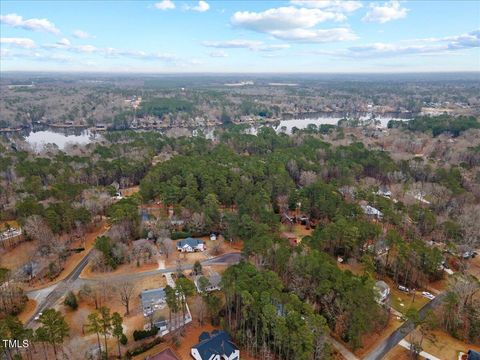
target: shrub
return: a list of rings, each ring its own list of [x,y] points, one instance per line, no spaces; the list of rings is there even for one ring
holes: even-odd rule
[[[171,236],[171,239],[174,240],[186,238],[192,236],[191,233],[187,232],[182,232],[178,231],[180,232],[173,232]]]
[[[146,351],[163,342],[163,338],[159,337],[157,337],[151,341],[143,344],[126,352],[126,357],[129,358],[140,354]]]
[[[122,345],[126,345],[128,341],[128,340],[125,334],[122,334],[121,338],[120,336],[120,342]]]
[[[155,326],[148,330],[135,330],[133,333],[133,337],[135,341],[137,341],[148,337],[155,336],[158,332],[159,329]]]
[[[64,301],[64,305],[68,306],[70,309],[75,310],[78,308],[78,304],[77,299],[75,295],[72,291],[69,291],[66,296],[66,297]]]

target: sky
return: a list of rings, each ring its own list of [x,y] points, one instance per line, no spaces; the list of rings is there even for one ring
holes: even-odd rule
[[[182,1],[170,0],[148,1],[2,1],[0,8],[0,71],[55,71],[96,72],[183,73],[215,72],[220,73],[278,73],[427,72],[480,71],[480,1],[377,1],[307,0],[267,1]]]

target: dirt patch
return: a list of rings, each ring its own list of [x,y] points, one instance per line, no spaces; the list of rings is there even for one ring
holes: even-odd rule
[[[139,186],[136,186],[127,188],[123,189],[120,189],[121,194],[125,197],[130,196],[134,194],[139,192]]]
[[[337,266],[343,271],[350,270],[353,274],[358,275],[364,275],[363,266],[360,262],[354,261],[353,261],[350,263],[339,263],[337,260]]]
[[[411,357],[408,350],[401,346],[397,345],[389,352],[387,354],[384,358],[384,360],[411,360]]]
[[[363,346],[359,349],[354,352],[356,356],[362,357],[367,354],[390,335],[404,323],[399,321],[393,316],[391,316],[387,326],[383,329],[378,332],[370,333],[362,337],[362,342]]]
[[[442,279],[431,283],[430,283],[427,289],[433,293],[434,295],[439,293],[442,292],[448,288],[448,278],[446,277]]]
[[[29,299],[26,304],[25,307],[22,312],[18,315],[18,319],[23,323],[25,324],[30,318],[33,314],[36,308],[37,304],[37,302],[35,300],[31,299]]]
[[[474,276],[478,279],[480,280],[480,256],[476,256],[476,257],[470,260],[469,261],[469,267],[466,272]]]
[[[31,254],[33,254],[38,246],[38,242],[34,241],[25,241],[20,243],[16,246],[0,251],[0,267],[3,267],[9,269],[13,272],[17,270],[30,260]]]
[[[10,227],[19,229],[20,227],[17,221],[15,220],[9,220],[7,221],[0,221],[0,231],[4,231],[2,230],[5,229],[7,224],[11,226]]]

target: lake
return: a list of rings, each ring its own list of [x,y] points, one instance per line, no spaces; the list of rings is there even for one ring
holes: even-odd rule
[[[32,131],[24,135],[25,140],[31,145],[34,150],[39,151],[47,144],[51,143],[57,145],[59,149],[65,149],[66,144],[75,144],[84,145],[90,143],[95,140],[101,138],[102,135],[86,129],[77,129],[67,128],[55,130],[45,128],[38,131]],[[276,123],[258,124],[251,125],[245,132],[255,135],[260,127],[265,126],[270,126],[278,132],[283,132],[291,134],[293,128],[304,129],[310,124],[314,124],[317,126],[324,124],[337,125],[338,121],[345,117],[317,117],[315,118],[307,118],[282,120]],[[205,136],[210,139],[215,139],[214,132],[216,128],[212,127],[193,129],[185,129],[187,134],[189,133],[194,136],[198,134],[198,130],[202,130]],[[390,117],[375,117],[381,127],[386,127],[390,120],[409,120],[407,119],[398,119]],[[358,118],[360,120],[368,120],[371,118],[366,116]]]
[[[60,132],[55,132],[51,130],[45,130],[33,132],[33,131],[24,137],[26,142],[30,144],[34,150],[40,150],[47,144],[53,144],[57,145],[60,149],[64,149],[67,144],[76,144],[83,145],[87,144],[91,142],[100,135],[95,134],[88,130],[80,130],[70,131],[65,129]]]

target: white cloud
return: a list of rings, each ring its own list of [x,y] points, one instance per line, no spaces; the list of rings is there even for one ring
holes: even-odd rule
[[[192,6],[186,5],[184,9],[198,12],[204,12],[209,10],[210,9],[210,5],[205,1],[204,0],[200,0],[196,6]]]
[[[233,40],[221,41],[206,41],[202,42],[203,46],[214,48],[239,48],[248,49],[254,51],[263,51],[268,52],[281,50],[291,47],[287,44],[265,44],[261,41],[254,40],[234,39]]]
[[[210,58],[211,57],[222,58],[228,57],[228,55],[225,51],[221,50],[217,51],[214,51],[209,53]]]
[[[362,7],[363,6],[360,1],[348,0],[292,0],[289,2],[293,5],[309,8],[325,9],[329,11],[344,12],[352,12]]]
[[[86,39],[93,38],[95,37],[86,32],[81,30],[75,30],[72,35],[76,38],[81,39]]]
[[[320,29],[303,29],[300,28],[287,31],[272,31],[271,34],[277,38],[288,41],[304,42],[315,43],[321,43],[334,42],[355,40],[359,37],[349,28],[342,28]]]
[[[47,44],[43,45],[43,48],[52,49],[58,49],[63,50],[80,53],[93,53],[99,51],[99,49],[92,45],[72,45],[70,41],[66,38],[62,38],[54,44]]]
[[[57,44],[61,46],[69,47],[71,44],[71,42],[66,38],[62,38],[61,40],[57,41]]]
[[[151,60],[155,60],[172,61],[176,59],[175,55],[168,53],[151,53],[143,51],[135,50],[125,50],[113,48],[109,47],[98,51],[102,52],[105,56],[112,57],[124,57],[138,59]]]
[[[49,32],[55,34],[59,34],[60,30],[51,22],[47,19],[32,18],[30,19],[23,19],[23,17],[13,13],[14,14],[0,15],[0,22],[9,26],[22,28],[27,30],[38,31],[44,31]]]
[[[78,45],[71,48],[74,52],[75,51],[83,53],[93,53],[97,51],[98,50],[95,46],[91,45]]]
[[[35,43],[32,39],[26,38],[0,38],[0,43],[3,44],[9,44],[18,47],[25,48],[30,49],[28,48],[33,48],[35,47]]]
[[[219,41],[205,41],[201,44],[207,47],[220,48],[246,48],[250,49],[255,48],[263,44],[261,41],[251,40],[233,39],[235,40]]]
[[[313,9],[290,7],[281,7],[279,8],[274,8],[261,12],[252,12],[246,11],[234,13],[231,20],[234,25],[261,32],[268,32],[280,30],[282,31],[300,28],[311,28],[322,22],[329,21],[343,21],[347,19],[344,14],[324,11],[320,9]]]
[[[376,43],[352,47],[345,49],[334,51],[317,51],[316,54],[331,55],[352,58],[367,58],[392,57],[414,55],[425,55],[444,54],[451,53],[455,51],[463,50],[480,47],[480,30],[476,30],[465,34],[440,38],[431,38],[411,40],[409,44],[404,41],[397,43]]]
[[[266,33],[278,39],[294,42],[317,43],[347,41],[357,39],[356,35],[349,27],[341,27],[321,29],[315,27],[319,24],[328,21],[340,22],[346,20],[346,16],[343,12],[352,11],[358,4],[344,2],[332,1],[309,2],[309,8],[299,8],[292,6],[286,7],[274,8],[261,12],[237,12],[232,16],[231,21],[233,25],[259,32]],[[303,5],[304,1],[298,0],[293,3]]]
[[[387,2],[382,5],[378,4],[371,4],[370,9],[367,13],[362,19],[363,21],[368,22],[375,22],[383,24],[390,21],[395,20],[401,19],[406,17],[409,10],[406,8],[402,8],[399,1],[393,0]]]
[[[164,0],[162,1],[154,4],[154,6],[155,8],[161,10],[168,10],[175,9],[176,6],[175,5],[172,0]]]

